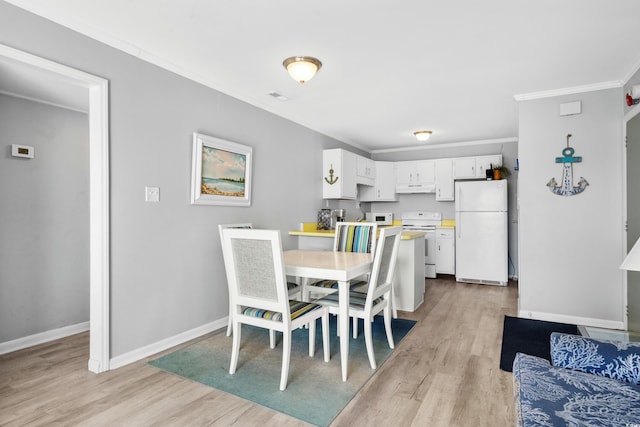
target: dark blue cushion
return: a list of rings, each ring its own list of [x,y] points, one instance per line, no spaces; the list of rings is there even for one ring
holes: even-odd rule
[[[517,425],[526,426],[607,426],[616,427],[637,425],[640,419],[640,386],[597,375],[551,366],[547,360],[537,357],[518,353],[513,363],[514,386],[516,397],[516,415],[519,419]]]
[[[599,340],[576,335],[571,335],[553,332],[550,338],[552,362],[554,366],[590,373],[636,384],[640,384],[640,343],[629,343]]]

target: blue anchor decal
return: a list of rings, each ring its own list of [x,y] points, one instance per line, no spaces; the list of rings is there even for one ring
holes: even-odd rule
[[[553,193],[557,195],[570,196],[582,193],[589,184],[584,177],[581,176],[577,186],[573,186],[573,163],[578,163],[582,162],[582,157],[573,155],[575,151],[572,147],[569,146],[569,139],[573,136],[569,133],[567,136],[567,147],[562,150],[562,157],[556,157],[554,162],[563,164],[563,170],[562,185],[558,185],[554,177],[546,184]]]

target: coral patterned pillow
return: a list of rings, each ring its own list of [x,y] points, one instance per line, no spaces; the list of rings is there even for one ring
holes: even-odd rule
[[[640,384],[640,343],[631,343],[597,340],[585,337],[553,332],[550,337],[551,357],[553,366],[566,368],[599,375],[635,384]]]

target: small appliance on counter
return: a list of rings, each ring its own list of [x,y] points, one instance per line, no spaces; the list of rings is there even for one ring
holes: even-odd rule
[[[331,228],[332,214],[332,209],[322,209],[318,211],[317,220],[317,230],[328,230]]]
[[[322,209],[318,211],[317,220],[317,230],[332,230],[336,228],[336,223],[345,221],[346,209]]]
[[[365,215],[365,220],[368,222],[374,222],[379,225],[393,225],[393,213],[367,212]]]
[[[331,226],[330,224],[331,229],[335,229],[337,224],[337,222],[344,222],[345,220],[346,210],[344,209],[336,209],[332,211],[331,222]]]

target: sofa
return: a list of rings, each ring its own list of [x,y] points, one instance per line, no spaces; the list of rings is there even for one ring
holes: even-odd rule
[[[517,426],[607,426],[640,427],[640,343],[628,343],[598,340],[576,335],[557,333],[553,332],[550,337],[551,355],[551,363],[545,359],[521,353],[516,355],[513,365],[516,417]]]

